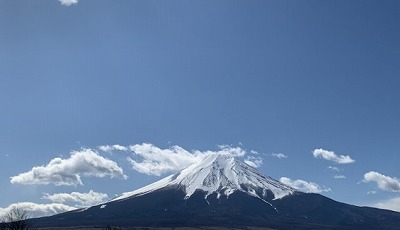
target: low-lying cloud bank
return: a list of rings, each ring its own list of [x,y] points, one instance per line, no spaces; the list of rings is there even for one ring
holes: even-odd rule
[[[86,207],[96,205],[104,202],[108,200],[108,195],[104,193],[99,193],[92,190],[91,190],[87,193],[82,193],[76,192],[68,193],[44,194],[42,198],[43,199],[49,200],[56,203],[63,203],[61,204],[70,203],[74,203],[76,207]]]
[[[316,183],[312,182],[308,182],[303,180],[297,179],[298,180],[293,180],[289,178],[285,177],[281,177],[279,181],[287,185],[299,190],[303,192],[310,193],[315,193],[328,192],[332,190],[330,188],[326,188],[321,186]]]
[[[70,158],[63,159],[58,157],[51,160],[47,165],[34,167],[30,171],[11,177],[10,182],[13,184],[38,184],[44,185],[53,184],[57,186],[65,185],[69,186],[84,185],[80,177],[98,177],[102,178],[105,177],[127,179],[127,176],[123,173],[123,169],[115,162],[100,155],[96,151],[89,149],[81,149],[83,150],[71,152]]]
[[[57,203],[47,204],[39,204],[31,202],[18,202],[20,203],[16,203],[12,204],[5,208],[0,208],[0,220],[4,218],[13,208],[17,208],[21,210],[25,210],[27,211],[30,218],[32,218],[46,216],[52,215],[76,209],[76,207],[69,206],[64,204]]]
[[[77,209],[82,208],[93,206],[108,201],[108,195],[104,193],[101,193],[91,190],[87,193],[83,193],[77,192],[67,193],[43,194],[42,199],[51,201],[53,203],[46,204],[42,204],[30,202],[22,202],[14,203],[5,208],[0,208],[0,221],[14,208],[28,212],[29,218],[33,218],[46,216],[53,215],[60,213]]]
[[[400,197],[396,197],[396,198],[389,199],[387,200],[381,201],[371,206],[378,208],[391,210],[395,211],[400,212]]]

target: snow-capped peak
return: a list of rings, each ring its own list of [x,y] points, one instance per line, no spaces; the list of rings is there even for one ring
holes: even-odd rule
[[[183,189],[186,194],[185,198],[188,199],[195,191],[200,190],[206,192],[206,197],[211,194],[216,193],[218,197],[223,194],[227,196],[236,191],[241,191],[247,193],[252,196],[257,197],[263,200],[267,197],[269,190],[273,195],[273,199],[279,199],[293,193],[297,190],[271,178],[263,175],[250,166],[242,162],[227,154],[213,154],[206,157],[201,161],[190,166],[175,174],[149,185],[131,192],[127,192],[113,200],[119,200],[134,196],[139,196],[165,187],[176,186]]]

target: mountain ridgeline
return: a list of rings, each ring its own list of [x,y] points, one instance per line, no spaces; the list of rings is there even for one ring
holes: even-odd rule
[[[259,227],[273,229],[381,229],[400,230],[400,213],[391,211],[367,207],[359,207],[338,202],[321,195],[301,192],[259,172],[250,166],[228,155],[221,155],[215,154],[207,157],[200,162],[152,184],[131,192],[127,192],[116,198],[106,203],[88,208],[68,212],[48,217],[39,218],[34,220],[35,226],[42,227],[104,226],[109,225],[132,227],[203,227],[236,228]]]

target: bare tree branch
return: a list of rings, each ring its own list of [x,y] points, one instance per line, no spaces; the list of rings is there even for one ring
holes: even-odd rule
[[[10,212],[6,215],[5,219],[5,223],[1,225],[1,229],[10,230],[27,230],[31,229],[32,225],[31,221],[29,219],[29,215],[27,211],[26,210],[22,210],[17,207],[15,207],[10,210]]]

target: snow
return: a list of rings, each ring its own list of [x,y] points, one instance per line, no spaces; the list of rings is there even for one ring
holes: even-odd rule
[[[184,189],[186,194],[185,199],[187,199],[193,195],[197,189],[206,192],[205,199],[211,194],[216,193],[218,198],[223,194],[228,197],[235,191],[241,191],[258,198],[269,204],[265,199],[269,190],[274,195],[273,199],[280,199],[291,194],[297,190],[267,176],[262,175],[257,170],[227,154],[213,154],[208,156],[198,163],[192,165],[173,175],[171,175],[154,183],[131,192],[127,192],[116,198],[112,201],[120,200],[143,195],[159,189],[171,186],[177,186]]]

